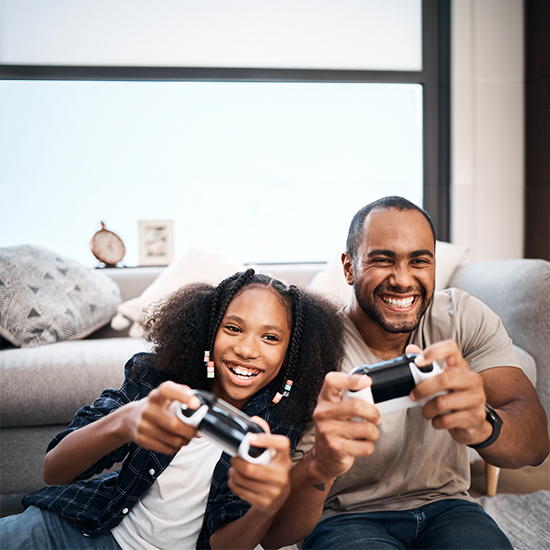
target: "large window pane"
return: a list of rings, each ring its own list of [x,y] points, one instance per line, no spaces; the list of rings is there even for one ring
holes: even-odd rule
[[[87,245],[102,220],[123,238],[127,249],[125,265],[138,265],[138,220],[174,219],[176,256],[190,245],[205,247],[244,262],[325,261],[342,247],[353,212],[368,202],[386,194],[400,194],[422,206],[422,86],[411,84],[329,83],[0,81],[0,188],[1,194],[0,245],[42,244],[92,266],[97,264]]]

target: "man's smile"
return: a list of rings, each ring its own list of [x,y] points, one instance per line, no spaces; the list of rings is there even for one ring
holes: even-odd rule
[[[415,302],[418,296],[410,296],[402,298],[397,298],[387,295],[380,295],[385,304],[395,309],[399,309],[404,310],[410,308]]]

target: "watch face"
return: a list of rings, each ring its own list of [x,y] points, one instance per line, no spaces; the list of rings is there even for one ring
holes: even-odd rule
[[[492,424],[501,426],[503,422],[501,418],[495,410],[487,402],[486,407],[487,420]]]
[[[121,261],[125,253],[125,248],[120,238],[115,234],[107,230],[102,230],[94,235],[92,242],[92,251],[99,260],[110,265],[114,265],[120,261]]]

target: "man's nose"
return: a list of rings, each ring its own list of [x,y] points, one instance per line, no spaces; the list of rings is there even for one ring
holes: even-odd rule
[[[392,273],[390,276],[390,285],[403,289],[407,289],[412,287],[414,282],[414,278],[410,269],[407,265],[400,264],[396,264],[393,269]]]

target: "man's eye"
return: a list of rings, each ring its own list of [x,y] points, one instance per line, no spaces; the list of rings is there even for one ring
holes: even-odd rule
[[[390,260],[386,258],[376,258],[372,260],[374,264],[375,263],[381,263],[385,264],[386,263],[390,263]]]

